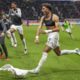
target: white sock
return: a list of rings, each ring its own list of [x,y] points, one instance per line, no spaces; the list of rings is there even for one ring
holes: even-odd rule
[[[7,32],[6,32],[8,37],[10,38],[11,37],[11,33],[9,29]]]
[[[66,54],[75,54],[76,52],[76,50],[61,50],[61,55]]]
[[[26,49],[27,49],[26,42],[25,38],[24,37],[22,41],[25,48]]]
[[[15,33],[11,33],[11,36],[13,39],[14,44],[17,44],[17,39],[16,41]]]
[[[14,42],[12,36],[11,37],[11,41],[12,47],[14,44]]]
[[[35,70],[37,71],[35,72],[39,72],[40,69],[46,60],[48,55],[48,53],[44,52],[43,53],[43,54],[40,60],[38,65]]]
[[[17,41],[14,33],[11,33],[11,41],[12,45],[17,44]]]

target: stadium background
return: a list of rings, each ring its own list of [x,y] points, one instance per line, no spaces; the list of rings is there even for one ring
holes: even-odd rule
[[[0,11],[2,9],[7,12],[8,12],[8,10],[10,6],[9,6],[12,1],[18,2],[17,3],[19,8],[20,7],[22,9],[23,17],[23,19],[27,19],[32,20],[33,19],[34,20],[39,18],[42,14],[40,12],[40,8],[41,4],[47,2],[47,3],[51,3],[53,8],[53,12],[59,15],[60,19],[68,18],[72,18],[70,19],[75,18],[80,18],[80,1],[79,0],[77,1],[71,0],[73,1],[67,0],[0,0]]]

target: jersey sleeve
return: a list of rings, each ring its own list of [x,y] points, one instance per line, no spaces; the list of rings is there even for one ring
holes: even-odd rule
[[[22,13],[21,14],[21,9],[19,8],[18,7],[15,13],[18,17],[21,17]]]

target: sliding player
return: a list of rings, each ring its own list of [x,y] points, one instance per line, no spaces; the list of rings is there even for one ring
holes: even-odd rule
[[[50,4],[46,3],[42,4],[42,11],[44,15],[44,17],[43,15],[40,22],[40,26],[38,28],[36,36],[36,41],[35,39],[36,43],[39,42],[39,36],[41,33],[44,34],[48,34],[48,39],[45,47],[43,51],[42,56],[39,62],[37,67],[34,69],[29,71],[32,73],[38,73],[39,72],[41,67],[42,67],[43,64],[46,60],[48,56],[48,53],[52,50],[58,55],[56,56],[60,56],[64,54],[72,54],[70,53],[75,54],[80,54],[80,50],[76,49],[72,50],[60,50],[59,43],[59,17],[55,14],[52,13],[52,8]],[[44,23],[47,29],[48,30],[42,30],[42,27],[43,23]]]
[[[46,60],[48,56],[48,54],[51,50],[55,50],[53,51],[59,56],[65,54],[72,54],[70,53],[76,54],[74,53],[80,54],[80,51],[78,49],[70,50],[60,50],[59,43],[59,25],[58,27],[59,23],[58,25],[59,21],[59,17],[55,14],[52,13],[52,9],[50,4],[47,3],[43,3],[45,4],[42,4],[42,11],[44,15],[41,19],[40,26],[38,28],[36,36],[36,41],[35,39],[36,43],[40,40],[38,40],[39,38],[40,33],[47,34],[48,34],[48,40],[43,52],[42,56],[39,62],[37,67],[35,69],[31,70],[25,70],[16,68],[11,65],[7,64],[9,65],[5,65],[0,68],[0,70],[6,70],[12,72],[14,75],[21,76],[27,75],[29,73],[38,73],[40,70],[43,64]],[[45,23],[47,30],[42,30],[42,24]]]

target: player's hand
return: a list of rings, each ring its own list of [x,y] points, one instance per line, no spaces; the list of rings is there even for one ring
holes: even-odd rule
[[[41,34],[46,34],[45,30],[42,30],[42,29],[38,32]]]

